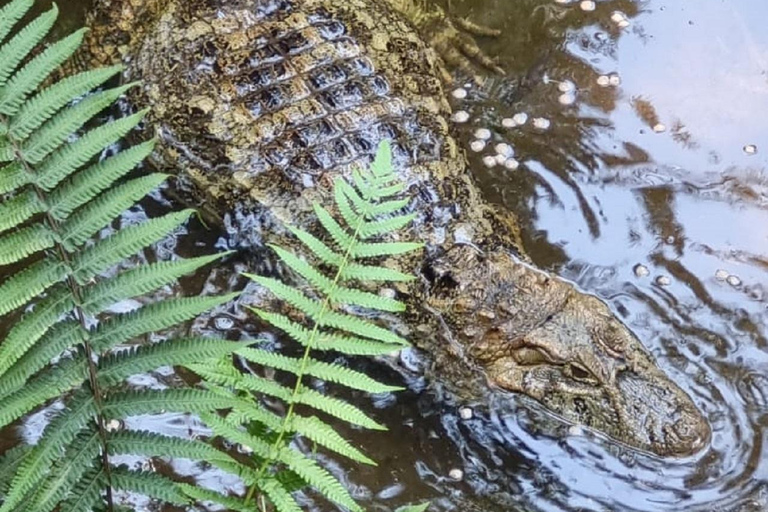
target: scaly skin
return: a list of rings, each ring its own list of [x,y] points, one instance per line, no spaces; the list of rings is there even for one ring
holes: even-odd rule
[[[402,0],[391,0],[398,9],[380,0],[103,0],[95,10],[89,50],[92,59],[102,64],[122,59],[127,65],[127,79],[141,78],[146,84],[133,101],[152,107],[151,119],[163,143],[157,155],[157,165],[179,171],[205,193],[213,207],[257,228],[239,233],[266,260],[271,258],[265,243],[296,244],[284,229],[287,223],[318,232],[310,203],[333,204],[330,182],[339,176],[349,176],[352,166],[366,164],[381,138],[394,139],[395,164],[413,198],[410,208],[419,215],[408,237],[427,243],[425,253],[384,263],[417,274],[420,279],[395,291],[410,306],[404,325],[393,324],[440,361],[483,372],[492,386],[531,396],[565,419],[588,426],[632,447],[665,456],[687,455],[701,448],[709,438],[709,427],[688,396],[658,368],[636,337],[596,298],[523,262],[515,218],[495,210],[482,199],[447,124],[450,112],[441,81],[441,60],[402,13],[439,40],[439,11],[409,11]],[[450,48],[444,38],[440,48]]]

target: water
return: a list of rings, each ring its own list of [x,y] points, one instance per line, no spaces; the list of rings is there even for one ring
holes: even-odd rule
[[[768,458],[764,444],[768,422],[768,360],[765,323],[768,279],[768,122],[768,38],[764,30],[768,7],[762,0],[650,0],[642,3],[620,0],[598,3],[594,11],[583,11],[577,2],[562,5],[552,0],[451,0],[451,11],[504,30],[503,37],[480,41],[510,74],[470,88],[467,99],[453,101],[473,118],[462,130],[467,148],[477,127],[491,128],[495,142],[509,142],[515,149],[520,169],[485,168],[481,154],[471,154],[472,169],[489,198],[519,215],[530,259],[602,297],[638,335],[668,374],[692,396],[713,427],[712,443],[698,455],[679,460],[659,459],[618,448],[583,431],[554,423],[547,415],[515,397],[503,397],[490,404],[461,404],[421,377],[418,355],[357,364],[386,381],[406,385],[406,393],[380,397],[355,396],[350,398],[391,430],[385,433],[342,430],[379,462],[377,468],[353,468],[328,460],[370,511],[390,511],[402,504],[430,498],[439,511],[636,511],[641,512],[768,510]],[[190,253],[212,248],[218,237],[195,224],[167,250]],[[183,418],[174,417],[141,427],[167,432],[186,427]],[[206,329],[235,336],[244,319],[235,317],[234,331],[218,317]],[[504,129],[501,120],[520,112],[529,114],[526,126]],[[62,8],[70,24],[82,18],[84,1]],[[234,484],[212,474],[196,475],[225,488]],[[562,82],[573,83],[575,103],[558,99],[570,88]],[[183,475],[195,470],[178,464],[163,470]],[[547,131],[532,128],[536,117],[551,121]],[[620,11],[629,24],[622,29],[611,16]],[[147,201],[147,212],[165,208],[161,202]],[[462,406],[474,408],[472,418],[462,419]],[[199,289],[201,281],[185,280],[184,288]],[[463,472],[460,482],[449,477],[456,468]],[[749,144],[758,147],[754,156],[744,150]],[[216,287],[231,286],[218,278]]]

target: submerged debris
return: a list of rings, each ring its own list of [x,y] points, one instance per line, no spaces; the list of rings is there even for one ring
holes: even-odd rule
[[[455,481],[459,481],[463,480],[464,474],[464,473],[461,469],[455,468],[449,471],[449,478]]]
[[[470,118],[470,117],[469,113],[463,110],[459,110],[454,113],[451,118],[453,122],[458,123],[466,123]]]
[[[743,147],[743,151],[748,155],[753,155],[757,153],[758,152],[757,147],[756,145],[752,144],[748,144]]]
[[[638,277],[646,277],[650,275],[650,270],[645,265],[641,264],[636,264],[633,268],[634,273]]]
[[[461,419],[465,420],[469,420],[473,418],[474,414],[473,410],[471,408],[467,407],[461,407],[459,410],[459,415]]]

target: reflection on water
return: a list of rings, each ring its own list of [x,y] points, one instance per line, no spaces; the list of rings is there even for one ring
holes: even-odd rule
[[[522,165],[516,171],[483,165],[482,154],[471,153],[472,166],[488,197],[519,215],[531,259],[605,299],[651,350],[662,367],[692,396],[713,427],[712,445],[697,455],[679,460],[664,460],[622,449],[585,431],[562,424],[519,397],[496,397],[491,404],[462,404],[443,394],[438,384],[425,382],[419,370],[423,360],[410,351],[396,360],[357,363],[389,383],[403,382],[409,391],[396,395],[350,397],[391,431],[373,435],[344,426],[340,429],[381,463],[375,468],[346,468],[327,460],[369,510],[384,512],[420,499],[433,499],[434,510],[479,512],[522,511],[762,511],[768,509],[768,455],[764,446],[768,424],[768,360],[766,334],[768,271],[768,121],[768,38],[764,30],[768,7],[762,0],[666,0],[598,2],[594,11],[583,11],[578,3],[549,0],[450,0],[450,9],[487,25],[505,28],[503,37],[480,41],[508,72],[508,77],[493,77],[454,105],[471,113],[471,121],[461,127],[468,148],[475,128],[491,128],[495,142],[509,142]],[[236,483],[180,462],[162,470],[235,489]],[[190,427],[188,418],[174,416],[159,420],[136,419],[136,426],[172,434]],[[229,311],[212,320],[206,328],[238,336],[248,318]],[[202,226],[178,238],[183,253],[200,250]],[[526,112],[529,122],[517,128],[503,128],[503,119]],[[534,117],[551,121],[548,130],[535,129]],[[225,278],[211,279],[207,286],[231,287]],[[82,8],[69,6],[71,20],[82,16]],[[328,506],[307,502],[307,510],[328,510]],[[754,143],[757,155],[744,151]],[[560,97],[572,93],[575,103]]]
[[[712,444],[700,454],[684,460],[662,460],[625,452],[572,431],[562,439],[526,427],[519,411],[501,412],[496,408],[489,424],[501,440],[485,455],[525,459],[532,468],[518,471],[511,478],[523,492],[517,498],[534,510],[634,510],[643,511],[710,510],[765,510],[768,506],[768,458],[763,447],[768,417],[768,367],[765,289],[768,279],[768,211],[766,207],[768,125],[762,113],[768,112],[768,39],[758,20],[767,18],[768,6],[762,2],[702,0],[694,4],[659,0],[599,3],[595,12],[582,12],[578,3],[481,1],[453,3],[482,21],[509,20],[511,41],[488,42],[520,79],[511,84],[496,78],[460,106],[476,115],[466,132],[469,140],[476,125],[492,126],[497,139],[512,142],[523,165],[515,172],[486,167],[480,158],[472,158],[473,169],[492,198],[517,213],[525,227],[528,252],[535,263],[555,271],[608,301],[654,354],[662,367],[692,396],[713,426]],[[510,130],[502,127],[502,119],[522,111],[551,120],[551,129],[537,132],[530,124]],[[558,101],[563,80],[575,84],[577,102],[567,106]],[[621,11],[630,24],[621,30],[611,17]]]

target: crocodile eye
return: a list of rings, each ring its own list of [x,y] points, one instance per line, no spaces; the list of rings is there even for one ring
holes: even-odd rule
[[[567,367],[571,377],[578,381],[591,384],[596,384],[600,381],[589,371],[583,367],[577,364],[569,363]]]

